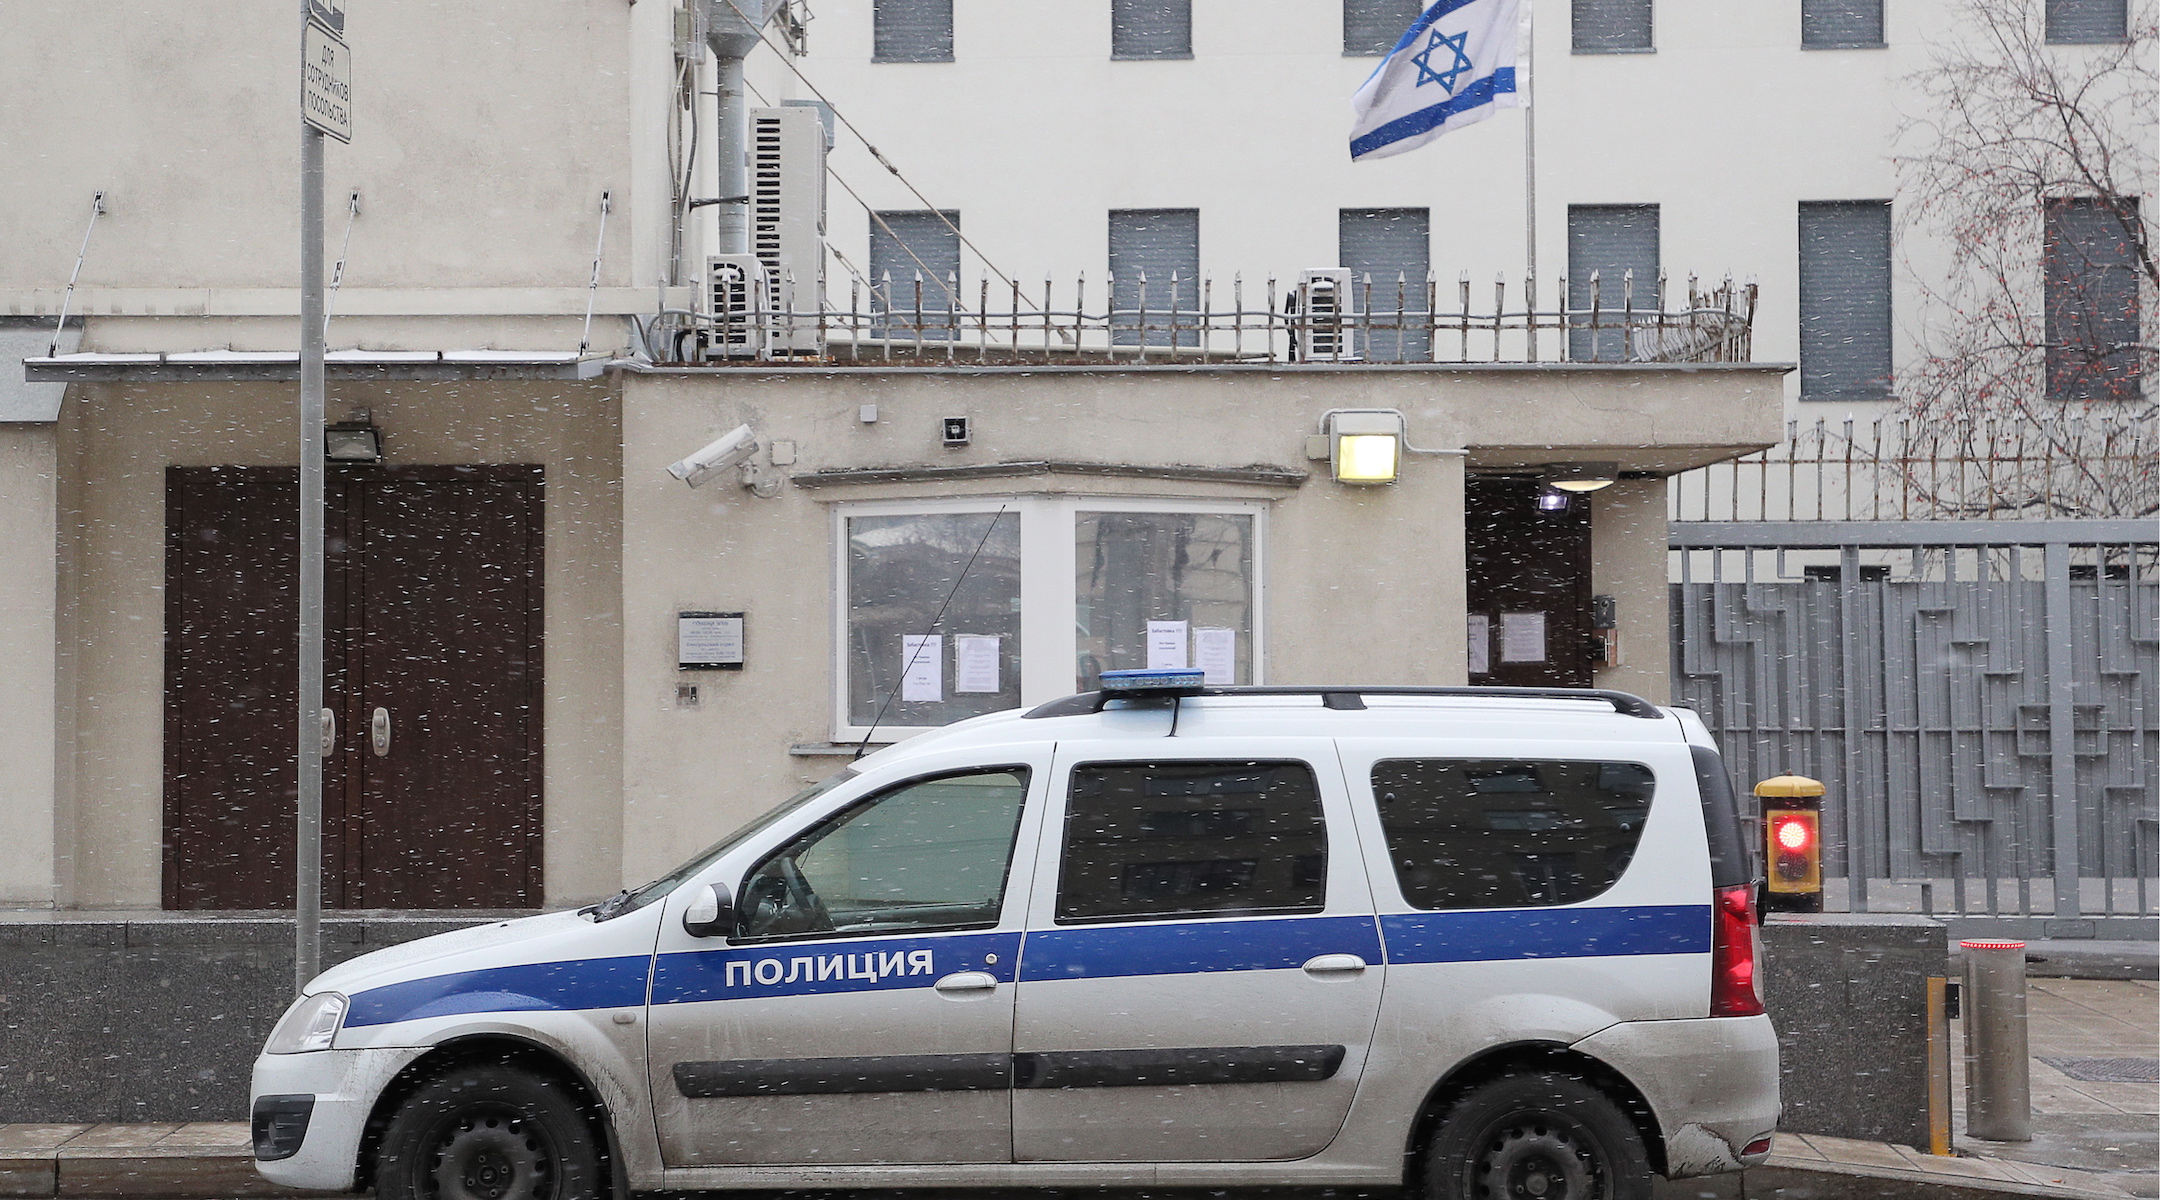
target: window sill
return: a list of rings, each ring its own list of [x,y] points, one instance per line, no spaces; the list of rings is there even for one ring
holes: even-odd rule
[[[1578,46],[1570,48],[1573,55],[1645,55],[1657,53],[1655,46],[1637,47],[1583,47]]]
[[[936,58],[904,58],[882,57],[874,55],[870,61],[874,64],[897,64],[950,63],[956,61],[952,55]]]
[[[797,743],[790,746],[788,752],[791,756],[804,757],[854,757],[864,744],[860,742],[843,743]],[[867,754],[883,748],[893,743],[871,741],[863,752]]]
[[[1864,42],[1826,42],[1813,43],[1803,42],[1800,47],[1805,51],[1828,50],[1874,50],[1887,49],[1887,42],[1882,41]]]
[[[1133,54],[1127,55],[1113,54],[1109,57],[1111,61],[1192,61],[1195,56],[1190,52],[1175,54]]]
[[[2050,45],[2125,45],[2131,40],[2126,36],[2111,36],[2083,38],[2047,38],[2045,44]]]

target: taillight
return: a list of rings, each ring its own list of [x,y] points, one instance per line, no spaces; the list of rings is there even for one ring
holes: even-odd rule
[[[1755,1016],[1765,1012],[1758,985],[1753,887],[1744,885],[1716,890],[1713,911],[1712,971],[1710,1013],[1713,1017]]]

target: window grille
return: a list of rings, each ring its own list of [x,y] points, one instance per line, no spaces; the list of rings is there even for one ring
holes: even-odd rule
[[[1387,54],[1422,12],[1420,0],[1343,0],[1343,54],[1357,56]]]
[[[1192,57],[1190,0],[1112,0],[1112,58],[1122,60],[1183,59]]]
[[[2045,37],[2049,43],[2101,43],[2126,41],[2128,37],[2128,0],[2045,0]]]
[[[1801,398],[1808,400],[1881,399],[1887,397],[1892,366],[1891,237],[1890,205],[1887,201],[1803,203],[1799,206],[1799,278]]]
[[[1878,47],[1884,44],[1884,0],[1801,0],[1802,46],[1810,48],[1855,48]]]
[[[1572,0],[1572,49],[1576,53],[1634,52],[1653,50],[1653,0]]]
[[[1595,306],[1601,314],[1611,314],[1605,328],[1575,329],[1570,332],[1570,357],[1579,361],[1625,361],[1629,356],[1628,332],[1624,322],[1626,313],[1660,310],[1659,280],[1660,257],[1659,210],[1657,205],[1571,205],[1568,212],[1568,301],[1570,309],[1588,310]]]
[[[918,326],[925,338],[937,339],[949,336],[949,330],[937,328],[950,320],[957,306],[954,292],[960,267],[959,212],[921,211],[877,212],[871,224],[869,282],[875,294],[871,305],[881,312],[910,315],[901,323],[910,327],[910,337]],[[912,317],[917,311],[925,315],[920,321]]]
[[[1199,294],[1198,209],[1113,210],[1109,215],[1109,266],[1113,278],[1114,344],[1141,345],[1144,330],[1146,345],[1198,345],[1197,320],[1203,308]]]
[[[1351,311],[1364,314],[1367,339],[1366,357],[1380,361],[1429,361],[1432,353],[1427,314],[1432,304],[1427,287],[1430,268],[1430,215],[1426,208],[1344,209],[1339,214],[1339,264],[1351,272]],[[1417,325],[1415,329],[1390,327]]]
[[[2139,219],[2136,199],[2063,198],[2046,203],[2044,244],[2046,372],[2048,398],[2060,402],[2135,399],[2138,393],[2138,272],[2129,230]]]
[[[873,62],[944,62],[953,60],[953,0],[873,0]]]

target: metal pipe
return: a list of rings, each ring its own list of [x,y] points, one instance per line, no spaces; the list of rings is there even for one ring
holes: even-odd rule
[[[749,253],[748,193],[746,156],[748,149],[747,95],[742,54],[748,53],[748,46],[732,57],[721,48],[734,42],[716,34],[711,40],[715,53],[717,112],[716,127],[715,188],[721,202],[717,205],[716,254],[740,255]]]
[[[1967,1094],[1967,1132],[1972,1137],[1996,1141],[2031,1141],[2032,1135],[2024,941],[1966,940],[1960,942],[1966,960],[1965,991],[1962,1003]]]

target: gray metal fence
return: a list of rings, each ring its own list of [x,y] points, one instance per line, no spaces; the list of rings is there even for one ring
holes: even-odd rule
[[[1675,701],[1700,710],[1743,784],[1789,771],[1825,781],[1826,870],[1839,878],[1850,909],[1918,908],[1970,917],[2043,918],[2034,934],[2141,936],[2160,895],[2160,526],[2137,520],[1676,522],[1672,526]]]

